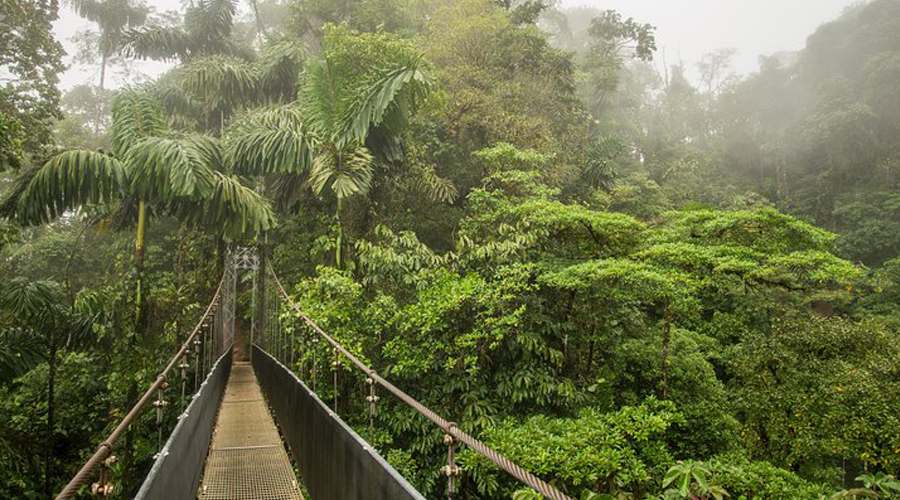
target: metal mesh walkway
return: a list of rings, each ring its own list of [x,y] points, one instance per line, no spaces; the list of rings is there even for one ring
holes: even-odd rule
[[[235,362],[233,366],[219,413],[200,489],[199,500],[303,500],[296,478],[274,422],[269,412],[252,368],[248,362]]]

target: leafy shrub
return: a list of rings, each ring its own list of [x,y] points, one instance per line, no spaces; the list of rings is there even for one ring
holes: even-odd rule
[[[667,467],[673,461],[665,440],[666,432],[673,423],[681,419],[681,415],[672,403],[649,398],[642,405],[624,407],[617,411],[605,413],[591,408],[581,410],[575,418],[556,418],[544,415],[533,416],[524,420],[506,419],[498,426],[484,430],[483,436],[487,444],[526,469],[547,480],[552,480],[558,487],[575,495],[586,489],[598,492],[633,490],[640,493],[660,478]],[[489,495],[495,494],[491,487],[497,481],[492,476],[498,471],[484,459],[467,450],[460,456],[463,467],[473,477],[480,492]],[[505,496],[513,493],[510,487]]]

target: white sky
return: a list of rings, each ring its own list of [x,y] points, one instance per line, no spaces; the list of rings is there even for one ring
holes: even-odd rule
[[[564,7],[585,6],[617,10],[625,17],[652,24],[657,27],[657,45],[660,52],[664,51],[669,65],[682,59],[691,68],[704,55],[719,48],[733,48],[738,50],[733,62],[736,70],[743,75],[758,69],[758,57],[786,50],[798,50],[804,47],[806,38],[820,25],[838,17],[844,8],[860,2],[856,0],[560,0]],[[657,61],[663,58],[657,54]]]
[[[757,69],[758,56],[786,50],[797,50],[803,47],[806,39],[819,25],[837,17],[845,7],[857,3],[857,0],[561,0],[563,6],[587,5],[601,9],[615,9],[625,16],[657,26],[657,40],[660,51],[664,51],[666,61],[672,63],[682,60],[690,67],[704,54],[720,48],[734,48],[738,51],[734,60],[735,68],[739,73],[748,73]],[[61,2],[59,20],[53,25],[56,35],[70,53],[74,53],[75,47],[69,40],[76,32],[91,27],[91,23],[81,20],[67,7],[65,2]],[[142,73],[153,78],[165,69],[166,65],[152,62],[136,64],[132,73],[111,75],[107,86],[114,87],[140,80]],[[61,78],[61,86],[65,89],[86,81],[98,82],[99,67],[84,68],[72,67]],[[181,10],[181,0],[151,0],[147,2],[158,11]],[[71,65],[71,57],[66,57],[66,62]]]

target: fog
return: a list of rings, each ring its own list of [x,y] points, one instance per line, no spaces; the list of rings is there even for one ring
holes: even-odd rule
[[[738,51],[732,61],[737,72],[744,75],[758,69],[758,56],[801,49],[807,36],[823,23],[835,18],[848,6],[858,3],[858,0],[607,0],[600,1],[561,0],[560,7],[565,8],[584,6],[600,9],[615,9],[625,16],[657,26],[659,52],[656,60],[671,63],[684,61],[690,69],[704,54],[720,48],[733,48]],[[61,6],[59,19],[54,25],[54,32],[70,54],[76,52],[71,37],[78,31],[91,28],[91,24],[78,17],[71,9]],[[169,66],[161,63],[148,62],[132,65],[131,70],[114,74],[110,83],[114,86],[158,75]],[[98,68],[73,65],[61,77],[61,88],[68,88],[88,80],[96,82],[99,74]],[[182,9],[180,0],[156,0],[149,2],[158,12]]]
[[[820,25],[837,17],[846,7],[856,4],[858,0],[604,0],[587,1],[581,0],[561,0],[561,6],[567,8],[586,6],[598,9],[613,9],[628,17],[656,26],[658,47],[669,63],[682,59],[690,67],[705,54],[720,48],[733,48],[738,51],[733,60],[735,70],[743,75],[758,69],[758,56],[783,51],[794,51],[802,48],[806,38]]]

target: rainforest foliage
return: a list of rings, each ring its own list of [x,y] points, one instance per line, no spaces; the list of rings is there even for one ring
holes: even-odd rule
[[[611,11],[560,9],[540,0],[258,0],[243,6],[231,0],[198,0],[177,16],[157,14],[138,0],[81,0],[67,3],[1,0],[0,63],[15,79],[0,91],[0,498],[46,498],[58,491],[154,377],[185,335],[218,282],[228,244],[257,245],[307,315],[405,391],[575,499],[900,499],[900,291],[900,0],[874,0],[858,4],[810,35],[804,50],[761,58],[759,71],[739,78],[730,69],[730,50],[710,52],[695,68],[656,61],[656,27]],[[382,394],[374,444],[392,465],[430,499],[445,495],[443,434],[400,402]],[[59,98],[60,48],[49,29],[60,8],[73,8],[98,28],[80,36],[84,59],[101,60],[101,82],[77,86]],[[151,465],[158,437],[149,412],[124,444],[112,473],[117,498],[130,498]],[[540,498],[471,450],[462,451],[461,499]],[[104,85],[105,72],[145,59],[169,62],[173,68],[152,82],[112,90]],[[346,375],[339,385],[341,416],[367,436],[368,418],[360,381]],[[243,330],[249,330],[252,283],[249,274],[239,286]],[[286,330],[300,336],[295,317],[283,314]],[[333,385],[321,383],[321,398],[335,398]]]

